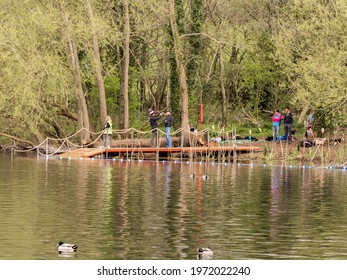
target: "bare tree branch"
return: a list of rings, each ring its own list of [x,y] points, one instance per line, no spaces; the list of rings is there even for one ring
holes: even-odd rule
[[[0,136],[3,136],[14,140],[18,142],[21,142],[25,144],[28,144],[33,147],[35,146],[32,142],[18,138],[14,136],[3,133],[0,133]]]

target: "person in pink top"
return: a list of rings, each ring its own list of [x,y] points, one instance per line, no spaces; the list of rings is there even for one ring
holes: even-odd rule
[[[280,141],[280,126],[282,118],[282,115],[280,114],[278,108],[274,113],[273,117],[272,118],[273,137],[273,141],[279,143]]]

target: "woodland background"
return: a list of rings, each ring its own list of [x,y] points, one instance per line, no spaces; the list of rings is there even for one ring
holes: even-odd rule
[[[82,141],[87,143],[92,136],[89,131],[100,131],[103,127],[107,113],[112,117],[114,129],[126,129],[130,127],[149,129],[146,125],[149,107],[159,111],[170,107],[174,118],[174,128],[185,127],[189,122],[196,126],[199,116],[199,103],[204,105],[204,125],[214,125],[219,128],[243,127],[270,131],[272,110],[289,106],[295,114],[295,126],[302,125],[310,109],[316,109],[316,127],[324,127],[326,131],[347,126],[347,0],[118,0],[0,0],[0,144],[18,138],[38,143],[49,137],[62,138],[82,128],[86,128]]]

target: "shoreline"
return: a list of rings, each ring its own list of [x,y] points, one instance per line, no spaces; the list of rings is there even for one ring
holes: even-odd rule
[[[347,143],[326,143],[323,145],[315,145],[311,147],[304,147],[300,146],[300,141],[295,141],[290,144],[287,144],[286,141],[282,141],[278,144],[273,142],[264,142],[255,142],[254,146],[255,145],[262,147],[262,153],[257,153],[243,154],[238,158],[249,159],[247,160],[256,159],[268,161],[274,161],[278,160],[292,162],[309,163],[311,162],[316,164],[319,163],[322,165],[347,166]]]
[[[285,161],[289,163],[298,163],[303,164],[314,163],[315,165],[345,167],[347,166],[347,143],[342,140],[339,142],[331,142],[327,141],[321,144],[310,147],[300,147],[300,140],[296,140],[289,144],[284,140],[279,143],[261,140],[259,141],[239,141],[227,143],[215,144],[213,145],[222,147],[223,146],[237,145],[247,147],[259,147],[261,151],[252,151],[244,153],[238,152],[234,155],[229,153],[226,160],[225,155],[222,156],[210,154],[206,155],[192,155],[181,156],[187,160],[201,161],[211,161],[225,162],[251,160],[258,160],[267,162],[280,161]],[[60,155],[56,152],[58,148],[52,146],[39,149],[27,149],[23,147],[6,146],[0,146],[1,152],[29,153],[29,152],[43,155],[48,154]],[[125,145],[131,147],[129,146],[136,144],[131,140],[113,140],[111,146],[113,147],[117,147]],[[164,141],[160,140],[161,145],[166,142]],[[175,156],[170,159],[175,161]],[[149,160],[146,156],[143,160]]]

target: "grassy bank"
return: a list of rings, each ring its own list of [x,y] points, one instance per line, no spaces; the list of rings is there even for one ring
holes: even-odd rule
[[[311,147],[303,147],[300,145],[300,141],[296,141],[289,144],[284,141],[278,144],[276,143],[265,141],[267,142],[255,142],[253,145],[262,147],[263,151],[260,153],[255,153],[243,154],[238,157],[241,159],[252,159],[270,161],[284,160],[290,162],[313,163],[317,165],[342,166],[347,166],[347,143],[343,142],[327,142],[323,145],[315,145]]]

